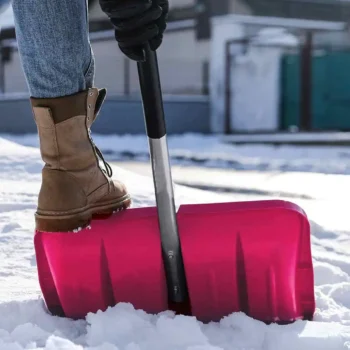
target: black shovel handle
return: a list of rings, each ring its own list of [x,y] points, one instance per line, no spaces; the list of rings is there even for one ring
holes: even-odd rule
[[[144,115],[149,144],[152,169],[157,207],[159,225],[161,237],[162,252],[167,281],[169,298],[171,302],[181,303],[187,301],[188,294],[178,229],[171,172],[166,135],[166,130],[162,96],[157,57],[156,52],[151,50],[148,44],[145,48],[145,61],[137,63]]]
[[[147,43],[144,50],[146,59],[144,62],[138,62],[138,70],[140,86],[143,104],[144,115],[146,127],[146,131],[149,138],[155,139],[159,139],[166,135],[166,128],[164,114],[163,104],[157,57],[156,52],[151,50]]]

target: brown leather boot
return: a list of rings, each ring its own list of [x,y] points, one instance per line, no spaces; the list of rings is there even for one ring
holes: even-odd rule
[[[93,215],[98,214],[108,214],[129,207],[131,200],[124,185],[120,182],[111,180],[112,170],[108,163],[104,160],[102,154],[94,144],[90,136],[90,128],[97,116],[106,94],[106,89],[100,89],[93,88],[70,96],[48,99],[42,99],[30,98],[39,135],[41,155],[45,165],[42,171],[42,183],[38,200],[38,207],[35,214],[37,230],[53,232],[62,231],[70,231],[88,225]],[[100,161],[104,163],[104,170],[100,166]]]

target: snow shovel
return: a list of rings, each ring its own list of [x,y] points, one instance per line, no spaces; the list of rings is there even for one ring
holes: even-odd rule
[[[35,232],[35,244],[39,281],[47,308],[53,314],[76,319],[83,318],[90,312],[102,311],[121,302],[131,303],[134,307],[153,314],[171,309],[180,314],[192,315],[202,322],[218,321],[231,313],[241,311],[254,318],[266,322],[288,323],[300,319],[312,320],[315,309],[313,264],[312,266],[309,222],[303,210],[295,204],[280,200],[181,205],[177,213],[175,208],[171,173],[168,153],[164,115],[156,52],[145,47],[146,60],[137,64],[152,166],[157,207],[135,208],[105,218],[94,217],[90,226],[77,232]]]

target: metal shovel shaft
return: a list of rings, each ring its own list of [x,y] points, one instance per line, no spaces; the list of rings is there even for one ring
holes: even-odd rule
[[[146,58],[145,62],[137,62],[144,115],[150,150],[151,161],[155,191],[161,237],[163,258],[165,268],[168,287],[169,299],[173,302],[184,302],[187,298],[187,288],[178,230],[171,172],[168,152],[162,95],[158,67],[157,57],[156,53],[147,46],[145,49]]]

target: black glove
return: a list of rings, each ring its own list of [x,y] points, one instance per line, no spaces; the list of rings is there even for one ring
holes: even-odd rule
[[[164,32],[166,28],[166,23],[169,10],[169,4],[168,0],[99,0],[102,11],[106,13],[110,19],[115,29],[115,37],[122,52],[131,59],[138,61],[144,61],[144,56],[143,47],[148,42],[152,50],[158,49],[162,42]]]

